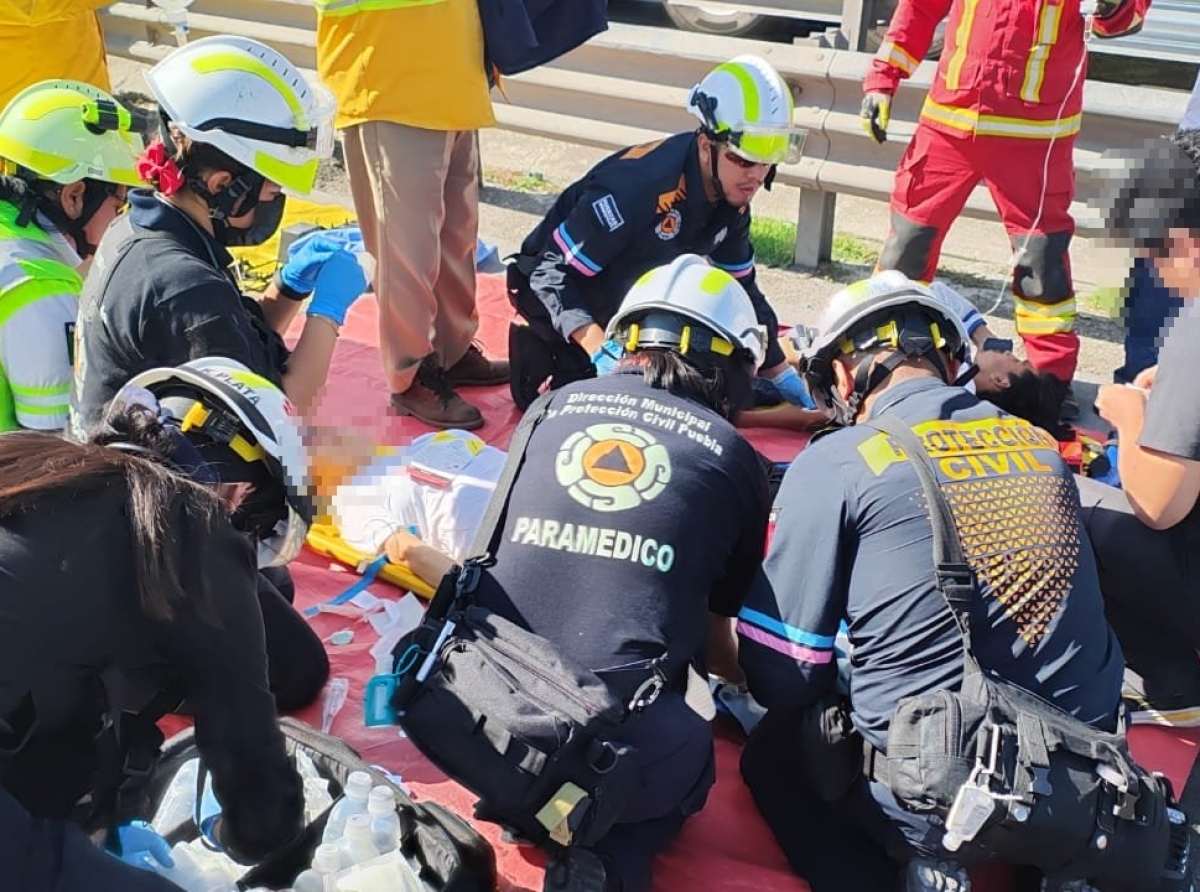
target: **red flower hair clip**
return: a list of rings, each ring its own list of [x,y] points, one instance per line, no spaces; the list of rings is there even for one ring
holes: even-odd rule
[[[140,178],[151,183],[164,195],[169,196],[178,192],[185,184],[184,176],[174,160],[168,156],[165,144],[161,141],[155,141],[148,146],[137,161],[137,172]]]

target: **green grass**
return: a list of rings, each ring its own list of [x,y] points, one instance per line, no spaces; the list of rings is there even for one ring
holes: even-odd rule
[[[773,267],[789,267],[793,264],[797,229],[796,224],[778,219],[754,217],[751,222],[751,237],[754,247],[757,262]]]
[[[527,171],[521,172],[498,169],[487,169],[485,173],[485,179],[493,185],[516,192],[541,194],[560,191],[539,171]]]
[[[1081,296],[1079,301],[1083,308],[1095,315],[1111,319],[1118,319],[1125,300],[1124,289],[1117,287],[1105,287]]]
[[[879,245],[854,236],[841,233],[835,233],[833,238],[832,251],[832,261],[839,263],[862,265],[873,267],[877,261],[879,252]]]

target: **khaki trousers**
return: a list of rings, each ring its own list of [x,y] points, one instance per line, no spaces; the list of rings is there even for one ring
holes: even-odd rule
[[[404,393],[412,384],[421,361],[433,353],[440,368],[449,369],[467,352],[479,325],[475,297],[475,255],[478,224],[478,158],[474,131],[431,131],[384,121],[374,121],[350,127],[344,133],[345,158],[354,204],[366,248],[378,260],[374,286],[379,305],[380,344],[385,373],[392,393]]]

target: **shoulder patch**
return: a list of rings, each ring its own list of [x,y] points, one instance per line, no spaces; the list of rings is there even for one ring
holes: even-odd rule
[[[616,232],[625,222],[620,212],[614,195],[610,193],[591,203],[593,210],[597,218],[609,232]]]

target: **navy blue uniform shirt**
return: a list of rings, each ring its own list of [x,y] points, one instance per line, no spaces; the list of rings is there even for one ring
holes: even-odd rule
[[[777,521],[765,567],[739,615],[740,658],[753,695],[768,709],[803,707],[831,688],[835,680],[834,639],[844,618],[852,647],[851,694],[853,724],[872,745],[885,750],[889,722],[901,698],[961,684],[963,661],[961,638],[946,602],[934,584],[932,529],[919,479],[906,458],[883,433],[862,423],[818,438],[791,464],[776,500]],[[1105,619],[1094,556],[1082,525],[1076,484],[1049,434],[933,377],[903,381],[880,394],[871,415],[895,414],[912,427],[931,455],[960,533],[964,553],[980,580],[982,600],[974,624],[974,649],[981,664],[1092,724],[1113,729],[1124,667],[1120,648]]]
[[[528,275],[529,293],[518,299],[520,310],[527,318],[548,320],[564,338],[590,322],[605,327],[631,286],[648,270],[669,263],[684,252],[705,256],[714,265],[731,273],[749,293],[759,322],[766,327],[769,343],[763,367],[771,368],[784,360],[777,339],[778,319],[756,283],[754,253],[750,238],[750,208],[736,208],[722,201],[709,202],[704,189],[696,133],[682,133],[651,144],[630,147],[608,157],[563,192],[545,218],[523,242],[520,253],[532,270]]]
[[[231,268],[233,259],[228,250],[186,215],[144,188],[129,192],[130,210],[110,227],[102,239],[82,292],[76,335],[75,377],[71,400],[71,431],[77,438],[100,419],[105,405],[132,376],[154,367],[179,365],[195,359],[218,355],[235,360],[280,386],[289,354],[282,338],[266,324],[259,303],[242,295]]]

